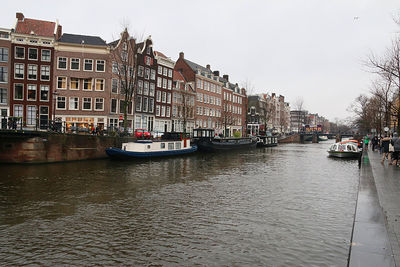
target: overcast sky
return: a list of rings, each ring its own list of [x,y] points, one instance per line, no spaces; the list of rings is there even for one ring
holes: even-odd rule
[[[241,84],[248,80],[253,88],[250,93],[275,93],[284,95],[293,108],[296,99],[303,97],[305,107],[309,112],[318,113],[333,121],[335,117],[342,119],[352,115],[345,110],[359,94],[368,92],[374,76],[366,71],[363,62],[371,51],[381,55],[390,44],[391,40],[400,29],[393,21],[393,17],[400,15],[400,0],[293,0],[237,1],[233,0],[193,1],[186,0],[178,1],[153,1],[149,0],[135,1],[81,1],[2,1],[0,22],[0,27],[11,28],[15,25],[15,12],[23,12],[26,18],[30,18],[54,21],[58,18],[64,33],[98,35],[108,42],[116,38],[127,21],[134,36],[139,37],[151,35],[156,49],[176,60],[181,50],[185,53],[185,58],[204,66],[210,64],[212,70],[219,70],[221,74],[229,74],[231,82]]]

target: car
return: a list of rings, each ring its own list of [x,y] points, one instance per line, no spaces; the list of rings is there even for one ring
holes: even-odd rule
[[[136,137],[138,139],[150,139],[151,136],[149,131],[144,129],[136,129],[134,133],[134,137]]]

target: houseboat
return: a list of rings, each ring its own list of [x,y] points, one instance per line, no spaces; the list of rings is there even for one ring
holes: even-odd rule
[[[167,133],[162,136],[160,140],[139,140],[131,142],[123,143],[121,148],[115,148],[111,147],[106,149],[106,153],[110,158],[117,159],[145,158],[158,157],[179,155],[192,153],[197,150],[197,146],[195,145],[192,146],[189,139],[186,134],[180,133]]]
[[[272,133],[268,132],[266,132],[265,135],[258,135],[257,138],[257,147],[270,147],[277,146],[278,144],[278,139],[277,137],[272,135]]]
[[[247,137],[236,138],[232,137],[226,138],[220,136],[216,136],[213,129],[208,129],[200,128],[193,130],[193,141],[197,146],[200,151],[215,152],[222,151],[227,151],[235,149],[242,149],[255,148],[257,144],[257,138],[245,138]]]

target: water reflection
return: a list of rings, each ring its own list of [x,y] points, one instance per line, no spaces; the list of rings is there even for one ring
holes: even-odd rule
[[[123,162],[104,160],[53,164],[18,166],[0,166],[0,171],[4,174],[0,180],[0,241],[2,245],[0,256],[6,264],[14,265],[35,263],[46,265],[60,264],[143,265],[204,265],[208,266],[245,265],[259,266],[274,265],[278,266],[293,265],[341,266],[346,264],[358,182],[358,168],[356,162],[332,160],[326,157],[327,144],[291,145],[222,154],[196,154],[175,158]]]

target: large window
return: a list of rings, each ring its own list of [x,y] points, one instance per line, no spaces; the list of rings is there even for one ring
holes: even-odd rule
[[[150,76],[151,80],[155,80],[156,75],[156,71],[153,69],[151,69],[151,75]]]
[[[23,116],[23,105],[14,105],[14,117],[18,117],[22,118]]]
[[[96,71],[99,72],[105,72],[105,60],[96,60]]]
[[[117,99],[111,99],[111,111],[109,112],[113,113],[116,113],[117,107]]]
[[[145,97],[143,99],[143,112],[147,112],[148,110],[148,99],[149,98]]]
[[[93,71],[93,60],[91,59],[85,59],[84,62],[84,70],[87,71]]]
[[[49,81],[50,79],[50,66],[42,65],[41,68],[41,80],[44,81]]]
[[[58,109],[65,110],[66,108],[66,97],[64,96],[58,96],[57,99],[56,108]]]
[[[104,110],[104,98],[95,98],[95,110],[101,111]]]
[[[80,68],[80,59],[78,58],[71,58],[70,61],[70,69],[73,70],[79,70]]]
[[[149,112],[152,113],[154,112],[154,98],[150,98],[149,101]]]
[[[28,65],[28,79],[31,80],[37,80],[37,65]]]
[[[24,77],[24,64],[20,63],[16,63],[15,65],[14,78],[19,79],[23,79]]]
[[[84,97],[83,100],[83,104],[81,105],[83,105],[82,109],[85,110],[89,110],[93,109],[91,107],[92,100],[93,99],[89,98]]]
[[[143,93],[144,95],[148,95],[149,91],[149,82],[145,81],[144,84],[144,88]]]
[[[25,48],[23,47],[15,47],[15,58],[20,59],[24,59],[25,57]]]
[[[92,79],[88,78],[89,79],[84,79],[84,85],[83,89],[86,90],[92,90],[93,84],[91,83],[93,83]]]
[[[155,91],[155,84],[154,83],[150,83],[149,95],[154,97]]]
[[[58,57],[58,69],[67,69],[67,58],[65,57]]]
[[[6,88],[0,88],[0,104],[7,104],[8,101],[7,90]]]
[[[96,79],[96,83],[95,90],[98,91],[104,91],[104,79]]]
[[[70,80],[70,90],[79,90],[79,78],[77,78],[71,77]]]
[[[138,94],[142,94],[143,90],[143,81],[139,80],[138,82],[137,91]]]
[[[38,49],[36,48],[28,48],[28,59],[31,60],[37,60],[38,58]]]
[[[77,97],[70,97],[69,100],[69,110],[78,110],[79,108],[79,98]]]
[[[35,85],[30,84],[28,85],[27,86],[27,100],[30,101],[34,101],[36,100],[37,90],[37,86]]]
[[[124,109],[125,101],[123,100],[119,100],[119,113],[122,114],[124,113]]]
[[[118,79],[113,78],[112,81],[112,93],[118,93]]]
[[[143,66],[139,66],[138,69],[138,75],[139,77],[143,77],[144,73],[144,67]]]
[[[42,49],[41,52],[41,60],[43,61],[50,62],[51,60],[51,51],[47,49]]]
[[[0,66],[0,83],[7,83],[8,81],[8,68],[3,66]]]
[[[149,79],[150,77],[150,69],[149,68],[145,68],[145,79]]]
[[[66,77],[57,77],[57,89],[66,89],[67,79]]]
[[[9,53],[9,49],[7,48],[0,47],[0,62],[8,62]]]
[[[49,111],[49,107],[47,106],[40,106],[39,110],[40,114],[39,116],[40,124],[40,128],[42,129],[46,129],[48,127]]]
[[[27,106],[27,121],[26,119],[27,125],[33,126],[31,125],[36,125],[37,108],[36,106]]]
[[[14,100],[23,100],[24,95],[23,93],[24,89],[23,84],[14,84]]]
[[[141,111],[142,107],[142,97],[140,96],[138,96],[136,100],[136,111]]]
[[[48,101],[49,99],[49,85],[41,85],[40,88],[40,100],[43,101]]]
[[[163,78],[159,77],[157,79],[157,87],[161,88],[162,86],[162,79]]]

